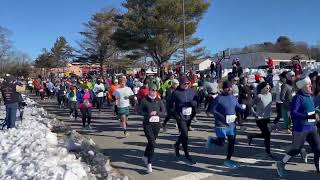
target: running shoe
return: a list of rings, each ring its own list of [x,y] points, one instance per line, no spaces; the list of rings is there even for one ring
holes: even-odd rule
[[[276,162],[277,172],[280,177],[282,177],[286,175],[285,165],[282,161],[278,161]]]
[[[308,155],[306,151],[307,150],[303,148],[303,150],[302,148],[300,153],[301,157],[305,163],[308,163]]]
[[[231,160],[226,160],[224,163],[225,166],[231,169],[236,169],[240,167],[239,163],[235,161]]]
[[[147,171],[148,173],[152,173],[152,164],[150,163],[148,164],[147,165]]]

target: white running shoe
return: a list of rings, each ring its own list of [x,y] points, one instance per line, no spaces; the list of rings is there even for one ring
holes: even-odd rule
[[[152,173],[152,164],[150,163],[148,164],[147,165],[147,171],[148,173]]]

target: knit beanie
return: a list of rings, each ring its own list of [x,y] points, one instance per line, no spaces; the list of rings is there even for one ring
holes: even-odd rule
[[[302,89],[305,85],[310,83],[311,85],[311,79],[307,76],[300,79],[300,80],[296,82],[296,85],[298,89]]]

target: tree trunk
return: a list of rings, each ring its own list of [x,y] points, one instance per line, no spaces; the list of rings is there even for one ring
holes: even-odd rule
[[[103,64],[104,64],[103,60],[100,60],[100,78],[103,78]]]

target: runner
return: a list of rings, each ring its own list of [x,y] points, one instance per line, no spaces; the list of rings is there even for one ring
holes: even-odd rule
[[[293,85],[295,73],[293,71],[289,71],[291,72],[286,73],[286,83],[283,83],[281,87],[280,100],[283,102],[282,107],[282,116],[284,120],[284,129],[290,134],[292,133],[290,129],[291,127],[291,118],[289,117],[290,113],[290,107],[292,99],[292,98],[295,94],[295,92],[293,88]]]
[[[114,102],[115,99],[113,95],[114,91],[119,88],[118,79],[113,79],[112,84],[108,93],[108,98],[110,102]],[[117,108],[117,104],[114,104],[114,115],[117,115],[118,110]]]
[[[95,94],[97,104],[97,108],[98,108],[100,114],[102,107],[103,109],[103,104],[104,100],[103,102],[105,88],[103,83],[102,83],[101,79],[97,79],[96,84],[94,86],[93,91]]]
[[[152,172],[152,159],[154,155],[154,149],[156,145],[156,139],[161,128],[160,117],[163,117],[165,114],[165,108],[161,100],[162,99],[157,98],[157,86],[153,84],[152,84],[149,91],[148,96],[142,100],[140,107],[140,113],[143,117],[144,115],[143,126],[144,132],[146,137],[148,141],[148,143],[145,150],[143,158],[142,158],[145,163],[147,167],[147,172],[150,173]]]
[[[236,97],[232,93],[232,83],[226,80],[223,84],[223,92],[216,98],[212,107],[211,111],[214,115],[215,121],[215,130],[217,138],[215,139],[209,136],[207,140],[206,147],[209,149],[215,146],[223,147],[225,142],[226,137],[228,140],[228,149],[226,161],[224,163],[225,166],[232,168],[238,168],[239,164],[231,160],[234,151],[236,132],[236,127],[235,123],[236,117],[236,109],[245,109],[245,105],[240,105]]]
[[[78,110],[77,112],[78,107],[77,94],[78,94],[77,92],[76,85],[74,85],[71,89],[70,93],[68,94],[69,104],[70,112],[69,110],[70,118],[71,119],[77,120],[78,114]],[[73,115],[74,112],[74,117]]]
[[[304,77],[296,83],[299,90],[297,95],[293,98],[292,103],[291,110],[291,114],[293,122],[293,136],[292,147],[287,153],[284,157],[283,160],[276,163],[278,175],[282,177],[286,175],[285,164],[294,156],[300,153],[303,146],[306,140],[308,142],[314,154],[314,162],[316,167],[317,173],[320,173],[319,167],[320,145],[320,140],[319,136],[317,132],[316,123],[316,119],[315,109],[312,97],[311,81],[309,77]]]
[[[79,105],[82,116],[82,121],[83,129],[92,129],[90,125],[91,124],[92,110],[93,104],[92,106],[93,96],[92,90],[91,92],[86,85],[84,85],[83,90],[79,93],[77,98],[80,105]],[[87,126],[86,124],[87,122]]]
[[[276,118],[275,118],[273,123],[275,127],[274,128],[277,132],[279,128],[278,126],[278,123],[280,119],[281,117],[282,119],[282,106],[283,102],[281,101],[280,96],[282,84],[284,84],[286,81],[286,75],[287,71],[282,72],[279,76],[280,80],[277,83],[275,87],[276,99],[276,110],[277,114]]]
[[[273,158],[273,157],[270,150],[270,144],[271,134],[268,125],[270,123],[272,99],[272,96],[270,92],[271,87],[270,86],[267,82],[262,82],[260,86],[262,88],[260,92],[255,99],[253,104],[255,104],[256,110],[252,107],[252,111],[256,119],[256,123],[261,132],[260,134],[249,133],[247,134],[249,147],[251,145],[252,139],[257,138],[264,138],[265,150],[268,156],[268,157]]]
[[[239,111],[238,114],[238,119],[237,117],[238,124],[240,127],[240,131],[244,131],[246,129],[244,125],[243,126],[243,121],[245,121],[250,114],[252,105],[253,105],[253,97],[252,92],[253,88],[252,86],[248,84],[248,78],[245,76],[240,78],[239,89],[239,96],[238,101],[240,104],[244,104],[246,105],[246,109],[243,111]],[[245,70],[247,71],[246,68]],[[244,74],[246,74],[245,72]]]
[[[122,127],[124,131],[124,136],[126,136],[126,138],[129,134],[127,132],[127,124],[129,112],[129,108],[130,104],[129,98],[134,95],[134,94],[130,88],[126,86],[126,81],[127,81],[125,77],[121,77],[123,78],[120,81],[120,87],[114,91],[113,95],[116,99],[116,103],[118,108],[118,115],[120,119]]]
[[[170,118],[174,116],[174,109],[170,109],[170,100],[172,97],[173,92],[174,92],[179,85],[179,81],[177,79],[173,79],[172,82],[171,88],[167,90],[165,94],[166,94],[165,98],[166,102],[167,115],[162,125],[163,128],[163,132],[166,132],[167,130],[166,123],[167,125],[167,123],[170,119]]]
[[[191,165],[195,164],[197,163],[193,160],[189,154],[188,147],[188,128],[191,123],[192,117],[192,107],[196,107],[197,103],[196,98],[196,93],[191,89],[189,89],[190,82],[188,78],[184,75],[180,80],[180,86],[173,92],[172,97],[169,104],[169,108],[172,109],[174,108],[174,112],[180,133],[178,139],[174,145],[175,154],[178,158],[180,156],[179,149],[181,143],[183,148],[187,162]]]

